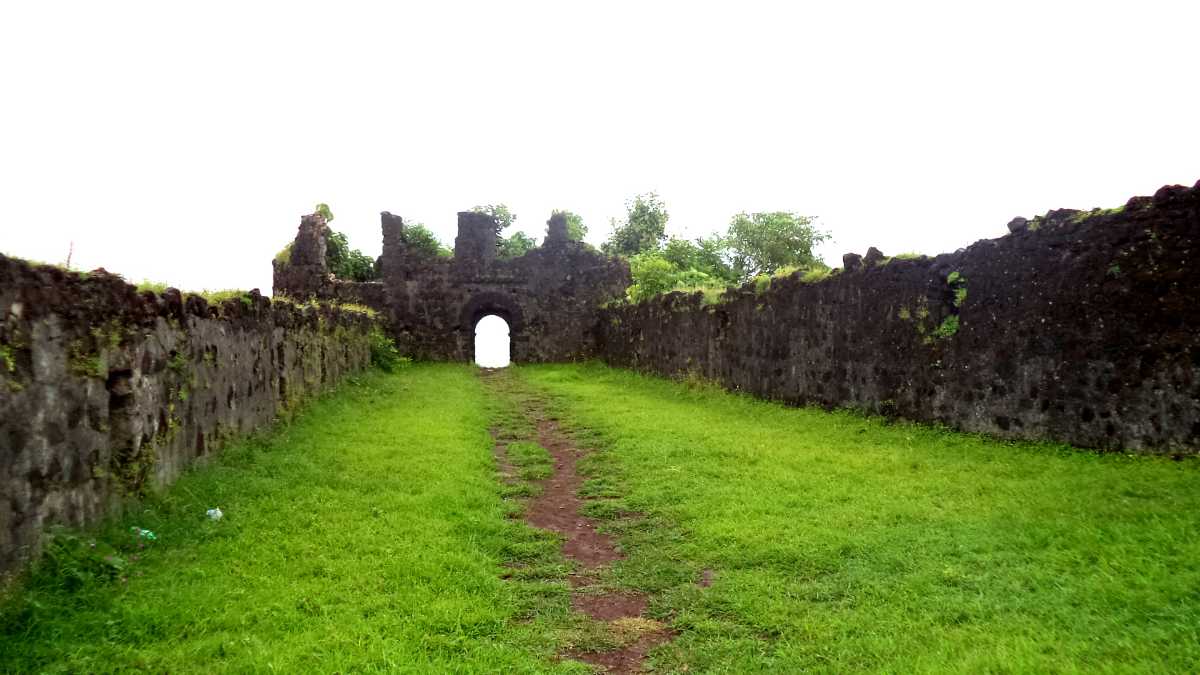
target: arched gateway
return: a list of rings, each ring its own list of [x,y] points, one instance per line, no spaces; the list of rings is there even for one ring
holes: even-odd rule
[[[511,365],[511,339],[509,325],[503,318],[494,314],[488,314],[475,323],[473,362],[478,366],[490,368],[502,368]]]
[[[565,219],[560,215],[551,216],[543,245],[516,259],[498,259],[496,222],[490,215],[460,211],[453,258],[445,258],[409,249],[403,219],[386,212],[382,213],[383,251],[378,262],[383,276],[380,282],[353,282],[333,278],[325,262],[326,226],[320,214],[304,216],[288,257],[274,262],[274,294],[300,298],[313,297],[365,304],[387,316],[391,332],[402,351],[422,359],[472,361],[474,354],[474,328],[482,317],[493,313],[509,323],[512,362],[564,361],[590,356],[594,349],[596,310],[601,304],[622,296],[629,284],[629,269],[623,261],[600,254],[585,244],[568,240]]]

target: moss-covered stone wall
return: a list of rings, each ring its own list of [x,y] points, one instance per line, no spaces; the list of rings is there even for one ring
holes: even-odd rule
[[[608,363],[670,375],[696,374],[732,389],[790,403],[850,407],[1009,438],[1058,440],[1089,448],[1190,453],[1200,449],[1200,185],[1190,188],[1168,185],[1151,197],[1134,197],[1122,208],[1086,212],[1061,209],[1033,219],[1014,218],[1008,235],[935,257],[887,258],[873,248],[865,257],[847,254],[842,271],[822,279],[797,275],[773,280],[765,289],[749,283],[712,305],[699,296],[676,293],[635,305],[602,309],[597,326],[597,351]]]
[[[309,398],[370,364],[370,333],[380,325],[369,315],[328,305],[301,306],[268,300],[255,291],[215,304],[170,288],[160,294],[138,291],[119,277],[101,272],[81,274],[0,256],[0,478],[0,575],[37,553],[41,534],[49,524],[87,525],[117,506],[123,497],[168,484],[189,464],[218,450],[229,438],[271,425]]]
[[[403,219],[387,212],[381,214],[383,245],[380,282],[354,282],[335,279],[325,263],[325,220],[318,214],[304,216],[286,257],[274,260],[274,294],[300,298],[316,298],[358,303],[374,308],[387,320],[390,333],[403,353],[419,359],[472,361],[476,323],[487,314],[496,314],[508,322],[513,362],[546,362],[575,360],[594,356],[594,324],[598,305],[623,297],[630,281],[628,263],[599,253],[584,243],[568,240],[565,217],[560,214],[551,217],[544,244],[515,259],[497,259],[497,225],[489,214],[460,212],[454,257],[444,258],[409,249]]]

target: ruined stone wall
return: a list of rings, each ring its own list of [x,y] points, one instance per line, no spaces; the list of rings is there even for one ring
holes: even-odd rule
[[[230,438],[267,426],[302,402],[370,363],[369,333],[377,324],[372,317],[327,306],[303,308],[263,298],[255,292],[212,306],[203,299],[170,289],[162,294],[140,293],[116,276],[100,273],[82,275],[47,266],[35,266],[0,255],[0,468],[0,576],[36,552],[40,535],[49,524],[86,525],[112,510],[122,496],[171,482],[191,461],[211,454]]]
[[[484,213],[460,212],[454,257],[446,258],[419,253],[407,247],[403,219],[386,212],[382,214],[383,251],[380,260],[383,282],[358,283],[334,279],[324,265],[324,222],[316,214],[303,217],[289,262],[275,262],[274,290],[276,294],[302,298],[313,297],[355,302],[377,309],[386,317],[391,332],[402,352],[419,359],[472,361],[475,323],[486,314],[497,314],[509,324],[514,362],[572,361],[594,355],[596,307],[613,299],[623,297],[630,281],[627,263],[596,252],[585,244],[568,240],[564,218],[551,217],[545,244],[516,259],[498,259],[495,221]]]
[[[846,406],[1010,438],[1053,439],[1091,448],[1192,452],[1200,449],[1200,183],[1195,188],[1165,187],[1152,197],[1133,197],[1124,208],[1107,212],[1054,211],[1033,221],[1014,219],[1009,235],[933,258],[887,260],[874,249],[865,259],[848,254],[843,272],[811,284],[796,276],[775,280],[764,293],[748,285],[720,304],[703,306],[700,296],[673,294],[637,305],[601,310],[597,330],[598,352],[608,363],[669,375],[696,373],[732,389],[790,403]]]
[[[578,244],[556,250],[540,248],[514,260],[491,260],[485,265],[462,264],[459,259],[414,261],[405,266],[401,276],[386,279],[395,337],[402,350],[419,358],[443,360],[472,360],[475,323],[485,315],[496,314],[508,322],[512,343],[512,359],[516,362],[546,362],[575,360],[591,355],[596,306],[623,293],[628,284],[627,273]]]

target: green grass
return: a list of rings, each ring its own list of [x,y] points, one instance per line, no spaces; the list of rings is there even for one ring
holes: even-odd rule
[[[723,301],[723,297],[728,288],[725,283],[721,283],[714,285],[691,285],[681,284],[677,285],[668,292],[683,292],[688,294],[701,293],[703,297],[702,305],[710,305],[717,304]]]
[[[549,453],[537,443],[525,441],[519,441],[508,444],[507,451],[509,459],[513,466],[518,468],[520,478],[525,481],[538,481],[550,477],[553,473],[553,460]]]
[[[721,392],[708,385],[689,386],[598,366],[521,366],[521,377],[553,398],[557,412],[584,442],[603,449],[588,460],[585,493],[606,499],[597,510],[631,553],[615,570],[615,582],[655,593],[652,615],[672,622],[680,637],[654,654],[657,667],[672,672],[848,672],[1196,672],[1200,657],[1200,464],[1159,458],[1101,455],[1057,446],[1007,443],[915,425],[886,423],[847,412],[794,409]],[[695,585],[704,568],[714,573],[711,588]]]
[[[294,245],[294,241],[291,241],[273,257],[274,262],[281,264],[290,264],[292,251]]]
[[[789,408],[727,393],[696,377],[682,384],[593,365],[525,366],[482,383],[470,366],[414,365],[391,375],[371,372],[312,405],[291,424],[226,449],[217,458],[92,533],[60,532],[43,560],[0,606],[0,672],[587,672],[582,664],[553,660],[558,649],[606,647],[614,634],[569,611],[568,570],[554,536],[532,530],[516,519],[551,460],[534,439],[529,406],[546,407],[581,444],[599,449],[584,460],[586,511],[618,536],[627,556],[600,581],[605,587],[639,589],[651,594],[650,617],[670,623],[679,636],[652,654],[658,672],[1195,672],[1200,664],[1200,464],[999,441],[839,412]],[[493,429],[517,475],[497,480]],[[203,511],[218,505],[226,517],[210,522]],[[154,542],[132,534],[131,527],[153,530]],[[713,585],[697,586],[707,569]]]
[[[148,279],[144,279],[135,285],[137,292],[144,292],[148,291],[156,294],[160,294],[166,291],[171,286],[164,282],[153,281]]]
[[[833,270],[826,267],[809,269],[801,277],[801,281],[804,283],[816,283],[825,280],[833,275]]]
[[[182,477],[168,492],[138,505],[97,532],[61,535],[47,558],[0,608],[0,672],[108,672],[142,670],[157,672],[587,672],[583,665],[551,661],[570,611],[562,566],[546,565],[558,557],[556,540],[512,519],[495,474],[486,401],[473,368],[426,364],[391,374],[372,373],[319,401],[293,423],[268,436],[229,447],[215,461]],[[140,551],[129,527],[152,529],[158,539]],[[220,506],[225,519],[209,522],[204,510]]]

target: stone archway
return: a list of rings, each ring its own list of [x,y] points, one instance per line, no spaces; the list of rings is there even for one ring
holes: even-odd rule
[[[487,314],[476,323],[473,343],[474,347],[473,360],[476,365],[485,368],[504,368],[511,365],[512,344],[509,326],[505,320],[494,314]]]
[[[327,227],[319,213],[304,217],[288,257],[274,261],[275,292],[297,298],[313,297],[361,303],[384,315],[400,351],[416,359],[474,361],[474,325],[486,314],[495,314],[509,324],[511,361],[521,363],[574,360],[595,353],[597,308],[624,295],[630,283],[628,264],[567,238],[565,216],[557,214],[550,219],[545,243],[516,258],[498,258],[497,221],[486,214],[460,211],[453,257],[445,257],[410,247],[403,220],[385,211],[382,215],[383,249],[379,262],[381,281],[359,282],[336,279],[330,273],[325,257]]]
[[[519,303],[511,295],[495,292],[481,292],[476,294],[464,305],[457,330],[463,338],[459,343],[464,346],[466,361],[475,362],[475,333],[478,322],[486,316],[493,315],[500,317],[508,324],[510,346],[509,351],[511,363],[516,363],[524,359],[525,324]]]

